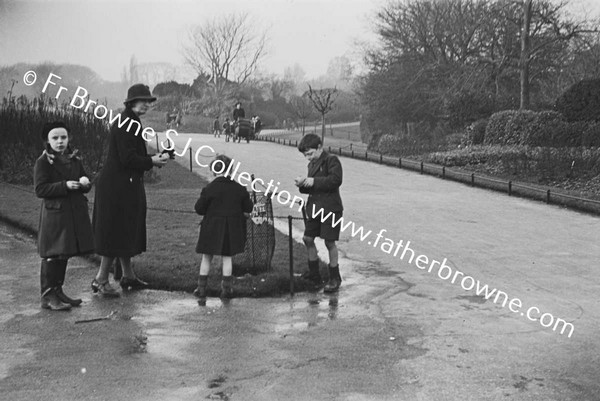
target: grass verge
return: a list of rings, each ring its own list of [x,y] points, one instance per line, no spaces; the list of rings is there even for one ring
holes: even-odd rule
[[[147,223],[148,243],[146,252],[132,259],[136,271],[140,278],[149,282],[154,289],[191,292],[196,288],[200,259],[200,255],[195,253],[195,246],[197,241],[199,216],[193,212],[193,207],[202,189],[207,183],[203,178],[190,172],[177,163],[170,163],[158,171],[152,183],[146,183],[146,189],[148,206]],[[290,291],[288,237],[275,230],[275,250],[271,265],[271,271],[254,275],[247,274],[234,280],[234,296],[249,297],[279,296]],[[40,199],[36,198],[31,185],[19,186],[0,182],[0,219],[32,236],[37,234],[39,215]],[[209,296],[219,295],[221,272],[220,258],[214,257],[209,276]],[[296,270],[304,270],[307,258],[305,246],[293,241],[294,266]],[[294,281],[295,292],[311,290],[310,283],[295,276]],[[88,196],[92,204],[93,190]],[[327,267],[322,264],[323,275]]]

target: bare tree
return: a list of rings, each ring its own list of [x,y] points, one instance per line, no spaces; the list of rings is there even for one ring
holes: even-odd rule
[[[184,47],[183,55],[187,63],[195,69],[198,74],[208,73],[210,77],[209,83],[213,90],[218,109],[222,110],[225,100],[226,91],[229,84],[236,83],[240,85],[247,81],[255,71],[259,62],[266,54],[267,32],[258,30],[252,24],[248,14],[232,14],[193,28],[189,33],[189,45]]]
[[[337,88],[333,88],[314,90],[309,83],[309,90],[307,94],[313,105],[316,110],[321,114],[322,118],[322,131],[321,138],[323,143],[326,130],[326,124],[325,117],[332,109],[338,94]]]
[[[597,32],[597,29],[587,28],[588,22],[575,22],[568,19],[563,16],[567,1],[556,3],[548,1],[542,1],[534,3],[530,0],[520,0],[522,7],[521,49],[519,61],[520,83],[520,110],[528,109],[530,105],[530,67],[533,62],[544,62],[543,58],[550,54],[552,58],[543,64],[547,65],[557,57],[559,52],[556,47],[569,42],[585,33]]]
[[[310,101],[305,94],[305,96],[295,96],[291,98],[290,103],[294,111],[295,116],[302,122],[302,135],[306,134],[305,133],[305,127],[307,118],[312,114],[312,111]]]

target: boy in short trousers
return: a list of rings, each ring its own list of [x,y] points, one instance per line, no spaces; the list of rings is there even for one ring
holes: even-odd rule
[[[328,250],[329,256],[329,280],[323,291],[329,293],[338,291],[342,280],[339,272],[338,259],[338,253],[336,242],[339,238],[343,206],[339,191],[343,175],[341,163],[337,157],[323,150],[320,137],[314,134],[306,134],[298,145],[298,150],[309,160],[307,177],[298,177],[295,181],[301,193],[309,194],[306,204],[306,213],[305,230],[303,238],[308,254],[308,271],[302,277],[311,281],[319,287],[322,281],[319,269],[319,260],[314,240],[316,236],[323,239]],[[333,227],[334,221],[339,223]]]

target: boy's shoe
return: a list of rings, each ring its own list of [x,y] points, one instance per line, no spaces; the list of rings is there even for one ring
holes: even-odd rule
[[[313,261],[308,260],[308,270],[300,276],[302,277],[300,278],[313,282],[314,285],[318,286],[322,285],[322,279],[319,268],[319,260]]]
[[[339,271],[339,266],[333,267],[329,266],[329,280],[327,284],[325,285],[324,289],[324,293],[330,293],[337,292],[339,289],[341,285],[341,281],[342,281]]]

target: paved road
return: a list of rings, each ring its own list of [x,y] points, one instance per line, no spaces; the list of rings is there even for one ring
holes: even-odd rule
[[[65,400],[195,400],[199,399],[266,400],[598,400],[600,392],[597,289],[598,231],[598,218],[405,171],[343,158],[345,178],[342,190],[346,217],[376,232],[385,227],[389,239],[408,241],[416,252],[438,260],[447,258],[451,267],[522,300],[525,306],[535,306],[573,323],[576,330],[570,339],[435,276],[344,233],[341,241],[343,286],[338,297],[304,293],[291,299],[235,299],[225,304],[214,298],[202,309],[189,294],[143,291],[112,300],[97,299],[87,290],[95,268],[82,260],[74,260],[68,274],[67,292],[84,297],[84,306],[67,313],[53,313],[38,309],[38,263],[33,241],[3,227],[0,231],[0,398],[10,400],[60,399]],[[266,180],[280,181],[281,188],[293,192],[293,178],[305,171],[307,163],[295,149],[268,143],[225,143],[207,136],[192,135],[194,150],[203,143],[242,161],[242,169]],[[104,316],[117,310],[113,319],[76,325],[77,320]],[[287,215],[291,210],[277,205],[276,214]],[[208,175],[207,169],[196,167],[196,173]]]
[[[358,272],[368,278],[355,286],[345,286],[344,291],[351,292],[377,278],[387,277],[386,288],[380,288],[380,294],[368,300],[386,318],[414,324],[418,331],[407,335],[406,341],[426,351],[424,357],[399,361],[396,367],[413,379],[421,399],[440,399],[442,393],[461,395],[447,399],[499,399],[507,395],[517,395],[519,399],[600,399],[598,322],[600,317],[597,298],[600,281],[597,272],[600,253],[599,218],[524,199],[510,198],[505,195],[371,163],[343,157],[344,181],[341,191],[345,206],[345,217],[375,232],[385,228],[388,238],[409,241],[415,252],[440,261],[447,258],[451,267],[521,300],[525,311],[531,307],[572,323],[575,329],[571,338],[544,327],[461,288],[459,284],[452,284],[346,234],[340,242],[341,253],[353,262],[354,269],[342,268],[349,277]],[[280,187],[294,194],[293,178],[305,172],[307,162],[295,148],[262,142],[230,143],[204,135],[181,135],[177,141],[180,151],[190,137],[192,150],[207,145],[240,161],[244,170],[267,181],[271,179],[281,183]],[[395,292],[396,284],[404,281],[411,284],[410,291]],[[209,176],[208,169],[195,166],[196,173]],[[280,205],[275,214],[287,214],[290,210]]]

